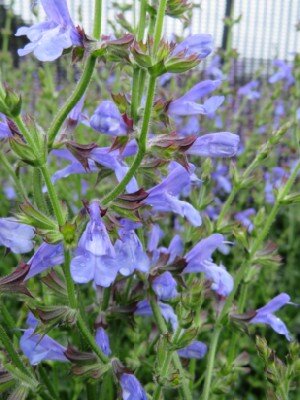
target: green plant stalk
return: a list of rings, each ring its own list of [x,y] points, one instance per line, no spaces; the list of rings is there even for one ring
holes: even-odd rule
[[[56,137],[60,129],[67,117],[69,113],[82,97],[88,88],[91,80],[96,63],[97,57],[92,53],[87,59],[85,65],[82,75],[76,86],[74,91],[67,101],[58,113],[50,126],[48,133],[48,142],[50,151],[54,143]],[[93,34],[95,39],[99,39],[101,34],[102,8],[102,0],[96,0],[95,3],[94,19]]]
[[[42,189],[43,185],[42,184],[42,176],[41,172],[38,168],[34,168],[33,171],[33,197],[36,205],[38,209],[47,215],[48,213],[49,215],[49,210]]]
[[[33,378],[27,367],[26,368],[18,354],[14,348],[13,344],[12,344],[10,339],[2,325],[0,323],[0,341],[9,355],[12,361],[13,365],[17,368],[23,373],[32,379],[34,379]]]
[[[247,270],[252,264],[253,259],[257,251],[265,239],[272,225],[275,220],[281,205],[281,203],[284,198],[289,192],[295,180],[300,169],[300,160],[298,163],[284,186],[280,191],[270,213],[267,218],[264,227],[259,235],[254,242],[250,250],[248,259],[243,263],[235,278],[234,290],[230,293],[216,322],[216,328],[213,334],[210,346],[210,352],[212,352],[211,357],[209,354],[209,361],[207,367],[202,400],[208,400],[209,396],[216,349],[221,331],[222,331],[222,323],[231,308],[236,293],[242,281],[247,274]],[[246,300],[246,296],[243,301],[244,303]],[[244,285],[248,285],[247,281]]]
[[[40,366],[39,369],[39,373],[45,386],[48,389],[49,393],[54,399],[59,400],[59,394],[58,394],[56,389],[53,385],[48,375],[43,366]]]
[[[15,117],[14,116],[14,121],[16,124],[19,130],[24,137],[28,145],[32,148],[33,152],[36,157],[39,157],[38,149],[37,149],[35,140],[34,139],[24,123],[20,115],[19,115]]]
[[[138,151],[133,162],[133,163],[121,182],[106,196],[102,199],[102,205],[106,205],[112,201],[125,190],[126,186],[130,181],[139,167],[143,159],[146,152],[147,136],[150,122],[152,114],[152,109],[155,91],[156,83],[156,78],[151,76],[149,83],[145,108],[141,131],[138,143]]]
[[[27,194],[21,182],[18,178],[15,172],[7,158],[1,150],[0,153],[0,162],[3,167],[6,171],[11,177],[12,178],[19,196],[26,200],[27,198]]]
[[[152,53],[154,56],[158,53],[157,52],[159,45],[161,39],[164,22],[165,13],[167,4],[167,0],[160,0],[158,9],[157,14],[155,26],[154,35],[154,40],[153,44]]]
[[[64,259],[63,270],[66,282],[68,298],[70,307],[74,309],[78,308],[78,303],[77,301],[75,287],[74,282],[71,275],[70,270],[71,255],[70,250],[66,248],[66,245],[64,248]]]
[[[184,393],[184,399],[187,400],[192,400],[192,395],[190,391],[189,384],[185,376],[185,372],[182,367],[180,359],[176,351],[171,354],[172,361],[173,359],[174,364],[178,370],[180,375],[183,393]],[[157,325],[161,334],[166,335],[168,332],[167,326],[161,313],[161,311],[155,299],[151,297],[150,302],[151,308]],[[167,364],[166,369],[168,366]],[[158,396],[157,399],[159,398]]]

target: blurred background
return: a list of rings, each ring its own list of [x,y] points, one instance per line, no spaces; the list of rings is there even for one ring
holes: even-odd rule
[[[239,60],[236,66],[236,75],[250,77],[259,69],[261,73],[268,75],[272,72],[272,60],[277,59],[292,61],[295,53],[300,51],[300,0],[195,0],[190,11],[190,17],[188,21],[184,22],[168,17],[166,25],[166,34],[169,38],[172,34],[209,33],[213,35],[216,47],[224,49],[229,46],[236,50],[239,55]],[[15,19],[21,19],[26,24],[43,20],[45,16],[40,2],[31,0],[0,0],[0,23],[2,40],[6,46],[9,39],[11,50],[15,52],[14,39],[9,37],[11,31],[15,31]],[[131,2],[125,0],[117,2],[103,0],[104,5],[103,20],[103,32],[112,33],[117,15],[123,14],[133,25],[138,17],[138,10],[139,2],[136,0],[132,10]],[[73,20],[84,28],[87,33],[91,32],[93,8],[93,0],[68,0],[69,6]],[[5,18],[9,9],[11,13],[11,18]],[[234,22],[231,30],[230,27],[233,20]]]

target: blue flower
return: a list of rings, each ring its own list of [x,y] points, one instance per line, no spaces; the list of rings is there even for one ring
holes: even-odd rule
[[[169,115],[174,116],[184,116],[202,114],[206,115],[209,114],[214,113],[223,102],[224,100],[224,96],[213,96],[208,99],[202,104],[197,103],[200,99],[219,87],[222,81],[218,80],[213,81],[211,80],[207,80],[197,84],[184,95],[176,100],[171,101],[168,107],[167,111]]]
[[[269,83],[273,84],[279,81],[283,81],[286,83],[287,87],[293,84],[294,84],[295,80],[292,73],[292,66],[289,65],[285,62],[281,60],[275,60],[273,63],[276,68],[277,66],[278,70],[269,79]]]
[[[25,278],[26,280],[42,272],[51,267],[62,264],[64,261],[64,254],[63,247],[62,243],[56,244],[49,244],[44,241],[38,249],[28,263],[30,267],[29,271]]]
[[[35,24],[30,27],[20,27],[16,33],[16,36],[26,35],[31,42],[22,49],[18,50],[18,55],[23,56],[33,52],[36,58],[41,61],[53,61],[60,57],[64,50],[72,46],[81,46],[81,41],[80,36],[71,19],[67,6],[66,0],[41,0],[42,5],[48,18],[45,22]]]
[[[239,88],[238,92],[238,95],[245,97],[249,100],[258,100],[260,97],[260,93],[256,90],[259,85],[259,82],[256,80],[252,81],[251,81],[245,85]]]
[[[89,206],[90,220],[86,228],[79,241],[76,256],[72,259],[70,267],[72,276],[75,282],[80,283],[86,283],[94,279],[95,284],[104,287],[110,286],[115,279],[117,275],[120,265],[116,260],[115,256],[116,256],[114,248],[111,242],[105,226],[102,221],[99,203],[97,201],[93,201]]]
[[[122,220],[122,227],[119,231],[120,237],[116,242],[114,247],[116,254],[116,263],[119,263],[120,267],[119,271],[122,275],[127,276],[131,274],[136,270],[146,273],[149,270],[150,264],[149,258],[143,248],[142,244],[133,229],[134,228],[127,223],[130,221]]]
[[[147,400],[147,396],[146,393],[140,383],[135,377],[133,374],[125,373],[123,373],[120,378],[120,382],[122,389],[122,396],[123,400]]]
[[[95,111],[90,120],[90,124],[92,128],[101,133],[102,133],[114,136],[119,136],[126,135],[127,131],[127,127],[118,108],[113,101],[102,101]]]
[[[240,140],[238,135],[228,132],[220,132],[216,133],[212,133],[208,134],[198,137],[190,148],[186,152],[186,154],[214,158],[229,158],[235,156],[238,150]]]
[[[10,249],[14,253],[18,254],[30,252],[33,249],[34,245],[33,239],[35,234],[34,228],[30,226],[20,223],[10,218],[0,218],[0,245],[4,246]]]
[[[183,358],[192,359],[201,359],[205,356],[207,352],[207,348],[206,344],[200,341],[194,341],[184,348],[181,349],[177,351],[178,355]]]
[[[185,258],[188,264],[182,273],[194,273],[203,272],[206,278],[212,282],[211,289],[217,292],[221,296],[228,296],[233,289],[234,283],[232,276],[227,271],[223,265],[217,266],[212,259],[212,253],[224,244],[224,237],[220,234],[212,234],[207,238],[203,239],[186,254]]]
[[[282,320],[274,315],[274,313],[286,304],[290,302],[290,296],[285,293],[281,293],[274,298],[270,301],[263,307],[256,310],[256,316],[250,320],[249,323],[255,324],[259,323],[269,325],[277,333],[285,336],[288,341],[290,341],[291,337],[286,326]]]
[[[104,328],[100,327],[96,330],[95,340],[98,345],[103,353],[107,356],[110,356],[111,352],[109,340],[109,338]]]
[[[178,295],[178,293],[176,289],[177,287],[177,283],[170,272],[168,271],[167,271],[155,278],[152,283],[152,288],[156,294],[159,300],[163,300],[165,301],[174,298]]]
[[[255,215],[256,213],[255,209],[251,208],[250,208],[243,211],[236,213],[234,217],[235,219],[236,220],[240,222],[248,231],[250,233],[253,231],[254,227],[253,223],[252,222],[249,217]]]
[[[6,139],[13,136],[12,135],[12,134],[7,123],[7,122],[6,118],[4,114],[0,113],[0,140],[2,139]]]
[[[180,165],[175,163],[173,166],[172,170],[166,178],[159,184],[148,190],[149,196],[144,201],[144,203],[150,205],[155,211],[162,212],[172,212],[187,218],[190,223],[195,226],[200,226],[202,222],[200,214],[189,202],[178,200],[178,195],[191,186],[192,177],[186,169]]]
[[[213,48],[213,40],[212,35],[208,34],[195,34],[189,36],[184,40],[181,43],[177,44],[171,53],[172,56],[177,55],[180,53],[184,53],[184,55],[188,57],[192,55],[197,55],[198,60],[201,60],[205,58],[212,52]]]

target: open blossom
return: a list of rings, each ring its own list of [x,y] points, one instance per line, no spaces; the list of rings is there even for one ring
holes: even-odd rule
[[[218,133],[212,133],[208,134],[198,137],[192,145],[186,152],[186,154],[214,158],[229,158],[235,156],[238,150],[239,144],[239,136],[235,134],[228,132],[220,132]]]
[[[64,261],[64,254],[63,247],[62,243],[54,244],[49,244],[45,242],[41,244],[41,245],[30,260],[27,262],[30,266],[29,272],[26,276],[26,280],[46,270],[51,267],[62,264]]]
[[[188,264],[182,273],[192,273],[203,272],[206,278],[212,282],[211,288],[221,296],[228,296],[233,289],[234,283],[232,276],[227,271],[224,266],[215,264],[212,259],[212,253],[224,244],[224,237],[220,234],[212,234],[207,238],[203,239],[186,254],[185,258]]]
[[[183,191],[191,186],[191,176],[187,170],[180,165],[175,163],[169,175],[159,184],[148,190],[149,196],[144,201],[145,204],[152,206],[153,210],[160,212],[172,212],[187,218],[190,223],[195,226],[200,226],[202,222],[200,214],[190,203],[178,199],[178,197]]]
[[[35,329],[38,324],[38,322],[31,312],[27,319],[27,323],[29,326],[29,328],[25,330],[20,340],[20,347],[25,356],[28,358],[31,365],[36,365],[45,360],[59,361],[64,362],[68,361],[64,353],[67,349],[63,346],[47,335],[43,335],[35,333]]]
[[[90,124],[92,128],[101,133],[102,133],[114,136],[119,136],[126,135],[127,131],[127,127],[118,108],[113,101],[102,101],[95,111],[90,120]]]
[[[207,348],[206,344],[200,341],[194,341],[187,346],[177,351],[178,355],[183,358],[192,359],[201,359],[205,356],[207,352]]]
[[[16,33],[16,36],[26,35],[31,42],[22,49],[18,50],[18,55],[23,56],[33,52],[36,58],[41,61],[53,61],[60,57],[65,49],[69,48],[72,46],[81,46],[81,41],[80,36],[70,16],[67,6],[66,0],[41,0],[43,8],[47,16],[47,21],[35,24],[30,27],[20,27]]]
[[[204,103],[202,104],[197,103],[200,99],[207,95],[216,89],[220,86],[221,82],[220,80],[207,80],[197,84],[181,97],[175,100],[171,101],[168,107],[167,113],[171,116],[182,116],[203,114],[204,115],[214,113],[223,102],[224,100],[224,96],[213,96],[204,101]]]
[[[103,353],[107,356],[110,356],[111,352],[109,340],[109,338],[104,328],[100,327],[96,330],[95,340],[98,345]]]
[[[120,382],[122,390],[122,396],[123,400],[147,400],[147,396],[146,393],[140,383],[134,375],[129,373],[123,373],[120,378]]]
[[[144,250],[141,242],[135,232],[132,226],[130,226],[130,221],[123,220],[123,226],[119,231],[120,239],[117,240],[114,247],[116,254],[116,263],[119,263],[120,267],[119,271],[122,275],[127,276],[131,274],[136,270],[146,273],[149,270],[150,264],[149,258]]]
[[[250,320],[249,323],[255,324],[259,323],[269,325],[277,334],[285,335],[286,339],[290,341],[291,337],[286,326],[282,320],[274,315],[275,312],[281,308],[286,304],[290,302],[290,296],[285,293],[281,293],[271,300],[264,306],[256,311],[255,317]]]
[[[80,283],[86,283],[94,279],[95,284],[104,287],[110,286],[115,279],[120,267],[115,258],[116,256],[114,248],[111,242],[105,226],[102,221],[99,203],[96,201],[92,201],[89,206],[90,220],[86,228],[79,241],[75,257],[72,259],[70,267],[72,276],[75,282]]]
[[[178,293],[176,289],[177,287],[177,283],[170,272],[168,271],[167,271],[155,278],[152,283],[152,288],[156,294],[158,298],[158,299],[166,301],[175,297],[179,294]]]
[[[26,253],[30,252],[33,249],[34,245],[33,239],[35,234],[34,228],[30,226],[20,223],[16,221],[11,218],[0,218],[0,245],[9,248],[12,252],[17,254]]]
[[[213,39],[212,35],[208,34],[195,34],[189,36],[184,40],[180,43],[176,45],[171,54],[173,56],[178,54],[184,52],[185,56],[196,55],[199,60],[201,60],[205,58],[212,52],[213,48]]]

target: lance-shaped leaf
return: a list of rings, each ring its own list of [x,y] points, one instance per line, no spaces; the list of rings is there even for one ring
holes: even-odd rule
[[[33,226],[39,229],[52,231],[53,230],[58,230],[58,227],[56,222],[35,208],[31,203],[27,202],[20,205],[21,213],[18,213],[18,217],[19,221],[25,224]]]
[[[75,324],[77,311],[68,307],[69,306],[54,305],[56,306],[40,306],[33,311],[33,312],[37,314],[40,320],[45,324],[53,326],[58,325],[63,325],[70,326]]]
[[[54,270],[51,270],[45,277],[41,278],[42,282],[50,288],[56,295],[61,296],[65,298],[67,297],[67,289],[65,284]]]

